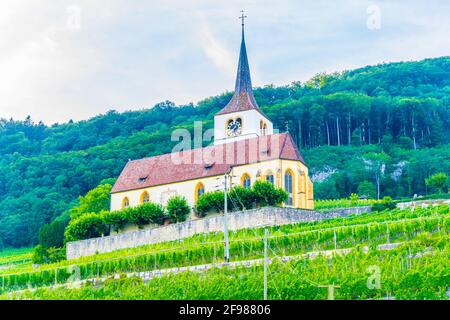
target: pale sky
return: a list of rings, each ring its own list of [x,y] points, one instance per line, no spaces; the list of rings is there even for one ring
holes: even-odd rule
[[[1,0],[0,5],[0,118],[23,119],[30,114],[34,121],[42,120],[47,124],[86,119],[112,109],[120,111],[148,108],[161,101],[170,100],[178,104],[186,104],[233,89],[241,36],[238,16],[243,8],[246,12],[246,40],[254,86],[262,86],[267,84],[284,85],[296,81],[305,81],[319,72],[333,72],[386,62],[417,60],[425,58],[450,55],[450,1],[446,0],[276,0],[269,1],[151,0]]]

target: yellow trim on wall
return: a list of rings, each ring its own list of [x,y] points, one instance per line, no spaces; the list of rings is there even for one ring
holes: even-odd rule
[[[150,194],[146,191],[145,191],[141,194],[140,199],[140,204],[144,204],[145,203],[150,202]],[[147,201],[145,201],[146,199],[147,196]]]
[[[244,187],[244,183],[247,178],[250,180],[250,187],[252,183],[251,181],[251,177],[248,173],[244,173],[243,175],[242,173],[241,180],[241,186]]]
[[[204,192],[206,191],[205,188],[204,184],[201,182],[197,183],[197,184],[195,188],[195,195],[194,193],[195,204],[197,204],[199,198],[198,194],[198,190],[199,192],[200,188],[203,188]]]
[[[130,205],[130,201],[128,197],[124,197],[126,198],[123,198],[122,203],[122,209],[128,208]]]
[[[295,207],[296,203],[296,196],[295,198],[296,193],[295,180],[295,175],[293,171],[289,168],[285,170],[283,178],[284,178],[284,188],[287,192],[286,187],[286,177],[288,174],[289,173],[292,178],[292,185],[291,183],[292,191],[292,207]]]

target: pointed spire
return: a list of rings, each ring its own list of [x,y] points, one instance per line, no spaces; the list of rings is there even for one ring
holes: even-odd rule
[[[262,113],[259,108],[254,97],[252,87],[251,77],[250,72],[245,41],[245,19],[246,17],[242,10],[242,16],[238,19],[242,19],[242,40],[241,44],[238,68],[236,82],[235,91],[233,96],[231,100],[224,109],[223,109],[216,115],[220,115],[234,112],[245,111],[254,109]]]

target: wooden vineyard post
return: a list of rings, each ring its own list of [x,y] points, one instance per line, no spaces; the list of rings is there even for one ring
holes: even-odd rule
[[[268,278],[267,280],[268,274],[268,239],[267,239],[269,231],[267,230],[269,229],[265,229],[264,244],[264,300],[266,301],[268,297],[267,298],[268,284]]]
[[[389,228],[388,222],[386,222],[386,227],[387,237],[387,241],[388,245],[390,243],[390,239]]]
[[[328,293],[327,300],[335,300],[335,294],[334,296],[335,290],[336,289],[341,287],[339,286],[337,286],[333,284],[334,285],[330,285],[318,286],[320,288],[327,288]]]
[[[337,248],[337,238],[336,229],[334,229],[334,245],[335,251]]]

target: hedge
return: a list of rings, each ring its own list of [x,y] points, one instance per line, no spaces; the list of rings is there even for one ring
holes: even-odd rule
[[[287,200],[288,194],[283,189],[275,188],[270,182],[262,181],[256,181],[251,189],[247,189],[240,186],[233,188],[228,194],[227,203],[229,211],[238,211],[255,208],[255,207],[278,206]],[[196,207],[196,212],[200,217],[204,217],[207,213],[212,211],[219,212],[224,212],[224,192],[220,191],[204,193],[198,200]]]
[[[163,207],[160,205],[152,203],[147,203],[137,207],[132,207],[117,211],[104,211],[98,214],[94,213],[85,214],[71,221],[65,231],[65,241],[68,242],[82,240],[99,237],[103,235],[108,235],[110,230],[119,231],[127,224],[135,224],[141,227],[152,223],[161,225],[167,215]]]

